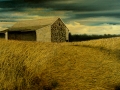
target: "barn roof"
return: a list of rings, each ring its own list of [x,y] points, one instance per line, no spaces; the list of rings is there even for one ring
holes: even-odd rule
[[[3,29],[5,30],[0,30],[0,33],[4,33],[9,30],[7,29]]]
[[[44,19],[32,20],[22,21],[15,23],[13,26],[8,29],[8,31],[24,31],[22,30],[29,31],[33,31],[41,28],[49,25],[51,25],[59,18],[46,18]]]

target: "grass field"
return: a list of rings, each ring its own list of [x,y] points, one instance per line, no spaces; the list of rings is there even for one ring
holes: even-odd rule
[[[108,38],[110,39],[105,39],[95,40],[80,42],[58,43],[50,43],[36,42],[14,41],[7,41],[0,39],[0,90],[120,90],[120,54],[119,56],[120,50],[120,38]]]

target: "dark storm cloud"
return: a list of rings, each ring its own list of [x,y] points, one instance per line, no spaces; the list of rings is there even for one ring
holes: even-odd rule
[[[96,0],[92,1],[94,0],[88,0],[90,1],[86,0],[82,1],[83,0],[13,0],[5,1],[7,0],[3,1],[4,0],[0,1],[0,7],[3,8],[22,8],[33,7],[31,8],[40,7],[47,8],[51,8],[55,10],[74,11],[92,11],[105,10],[109,10],[120,9],[120,4],[118,0]],[[72,3],[68,3],[71,1],[73,1]]]
[[[35,3],[39,3],[48,2],[52,2],[57,0],[23,0],[24,2]]]
[[[113,1],[109,0],[96,0],[92,1],[94,0],[91,0],[87,1],[89,0],[84,0],[84,2],[78,2],[80,1],[69,4],[65,5],[66,4],[59,4],[58,7],[55,8],[59,10],[64,10],[79,11],[98,11],[113,10],[120,9],[120,4],[118,0],[113,0],[115,1],[111,0]]]
[[[65,13],[64,15],[68,18],[64,19],[66,20],[66,22],[71,20],[87,18],[94,17],[109,17],[120,18],[120,4],[119,0],[0,0],[0,14],[1,12],[0,18],[5,19],[5,20],[10,19],[14,21],[14,19],[22,18],[26,18],[28,17],[20,16],[12,16],[9,14],[17,12],[26,13],[29,15],[35,15],[44,16],[44,13],[43,12],[45,12],[46,13],[45,17],[46,15],[47,17],[47,12],[60,11],[66,12]],[[46,10],[47,9],[48,11],[43,11],[42,13],[38,10],[35,11],[36,8],[42,8]],[[27,9],[29,8],[33,8],[31,10]],[[55,15],[54,13],[50,15],[52,16],[53,14],[53,16]],[[3,14],[7,12],[7,14],[5,15]],[[108,12],[109,11],[111,12]],[[85,12],[87,13],[84,13]]]
[[[81,19],[86,18],[90,17],[88,18],[95,17],[111,17],[120,18],[120,12],[117,11],[112,13],[110,12],[106,12],[102,13],[104,12],[98,13],[88,13],[84,14],[83,12],[83,14],[81,13],[72,15],[71,18],[76,19]]]

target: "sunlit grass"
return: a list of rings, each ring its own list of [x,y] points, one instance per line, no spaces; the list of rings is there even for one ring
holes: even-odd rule
[[[105,39],[95,40],[80,42],[58,43],[47,43],[39,42],[11,41],[6,41],[1,39],[0,42],[0,90],[115,90],[115,87],[119,87],[120,83],[120,64],[119,59],[120,59],[119,55],[120,45],[120,38],[112,38],[108,39]]]

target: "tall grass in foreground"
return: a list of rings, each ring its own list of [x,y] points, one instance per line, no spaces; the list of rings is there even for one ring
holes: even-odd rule
[[[90,41],[83,42],[61,43],[50,43],[34,42],[14,41],[10,41],[0,40],[0,90],[117,90],[119,89],[120,81],[120,61],[119,63],[120,58],[118,52],[119,54],[120,44],[120,38],[111,38],[109,39],[94,40]]]

